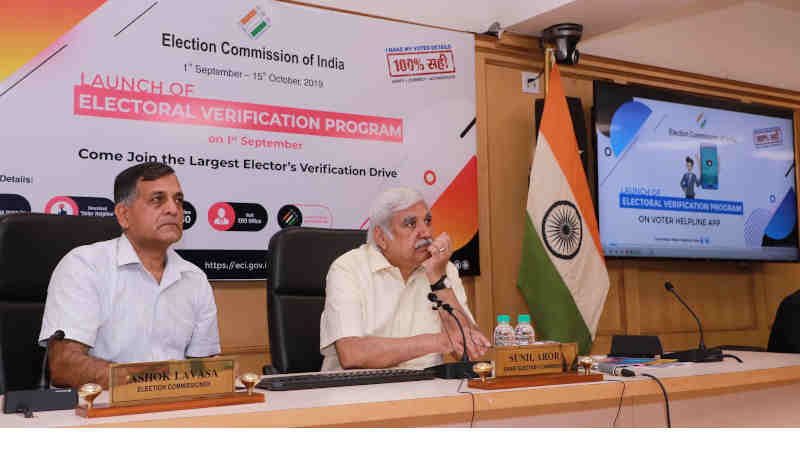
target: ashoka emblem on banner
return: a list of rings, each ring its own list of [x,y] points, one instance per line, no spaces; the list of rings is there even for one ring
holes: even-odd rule
[[[546,212],[542,221],[542,237],[549,251],[555,256],[562,259],[571,259],[577,254],[580,249],[582,238],[582,220],[579,211],[573,203],[564,200],[560,200],[552,204]]]

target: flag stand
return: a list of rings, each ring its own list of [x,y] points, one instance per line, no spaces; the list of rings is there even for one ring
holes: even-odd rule
[[[591,194],[581,163],[560,71],[550,55],[554,56],[555,49],[549,51],[542,46],[545,53],[546,95],[535,149],[525,210],[526,214],[517,284],[536,323],[537,337],[546,340],[563,340],[578,343],[579,354],[589,354],[597,330],[597,325],[610,288],[610,282],[602,251]]]
[[[545,49],[545,62],[543,72],[544,70],[544,91],[545,99],[549,91],[550,75],[554,62],[554,51],[552,47],[548,46]]]

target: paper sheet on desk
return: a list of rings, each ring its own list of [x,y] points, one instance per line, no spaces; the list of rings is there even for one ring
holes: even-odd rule
[[[632,366],[639,367],[643,367],[656,369],[665,368],[677,367],[697,364],[692,362],[681,362],[674,360],[670,360],[669,362],[665,362],[646,364],[636,364]]]

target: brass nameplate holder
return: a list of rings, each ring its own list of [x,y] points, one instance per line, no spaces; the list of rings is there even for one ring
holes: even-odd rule
[[[484,389],[503,389],[519,387],[603,381],[602,375],[576,372],[578,351],[576,343],[552,343],[510,347],[498,347],[494,349],[495,353],[494,368],[496,378],[489,378],[473,379],[468,382],[469,387]]]
[[[495,377],[530,375],[534,375],[565,372],[571,368],[577,355],[577,343],[554,343],[552,344],[536,344],[523,346],[505,347],[495,347]]]
[[[238,363],[234,358],[198,358],[183,360],[147,363],[115,364],[110,365],[109,387],[112,404],[124,402],[158,399],[193,398],[210,395],[230,393],[234,392]]]
[[[252,392],[252,385],[248,392],[235,392],[235,382],[238,375],[238,362],[236,358],[215,357],[159,362],[122,364],[111,364],[109,370],[110,403],[103,405],[79,405],[75,413],[84,417],[101,417],[130,414],[248,403],[264,402],[264,394]]]

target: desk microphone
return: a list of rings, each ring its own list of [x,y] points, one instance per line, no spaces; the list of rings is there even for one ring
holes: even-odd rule
[[[41,376],[38,389],[29,390],[9,391],[4,394],[3,412],[7,414],[12,413],[23,413],[27,419],[33,417],[32,412],[38,411],[62,410],[75,408],[78,402],[77,392],[73,388],[63,389],[49,389],[49,383],[46,373],[49,349],[49,344],[45,350]],[[45,340],[48,344],[53,339],[60,340],[64,338],[65,334],[63,330],[58,330]]]
[[[444,309],[456,322],[462,335],[463,351],[460,362],[446,363],[424,369],[433,373],[437,378],[450,379],[475,378],[479,376],[471,369],[474,363],[470,361],[467,352],[467,346],[465,334],[462,326],[457,316],[454,314],[452,306],[438,299],[438,296],[432,292],[428,294],[428,300],[434,303],[433,310]]]
[[[438,299],[435,293],[432,292],[428,294],[428,300],[436,304],[431,308],[434,310],[443,309],[448,312],[451,317],[453,317],[457,324],[462,335],[463,349],[461,360],[468,362],[469,358],[467,354],[466,341],[465,335],[461,324],[458,318],[454,314],[452,306]]]
[[[623,366],[616,366],[610,365],[597,364],[597,366],[592,368],[592,370],[596,370],[613,376],[635,376],[635,372],[632,370]]]
[[[717,349],[707,349],[704,342],[703,332],[700,320],[695,313],[676,292],[671,282],[667,281],[665,285],[666,290],[672,293],[687,310],[692,314],[696,321],[698,326],[700,338],[698,348],[694,349],[666,354],[661,355],[663,359],[676,359],[681,362],[715,362],[722,361],[723,357],[721,350]]]
[[[592,370],[598,371],[614,376],[632,377],[638,375],[637,372],[638,369],[634,369],[628,366],[622,365],[616,363],[600,361],[592,366]]]

